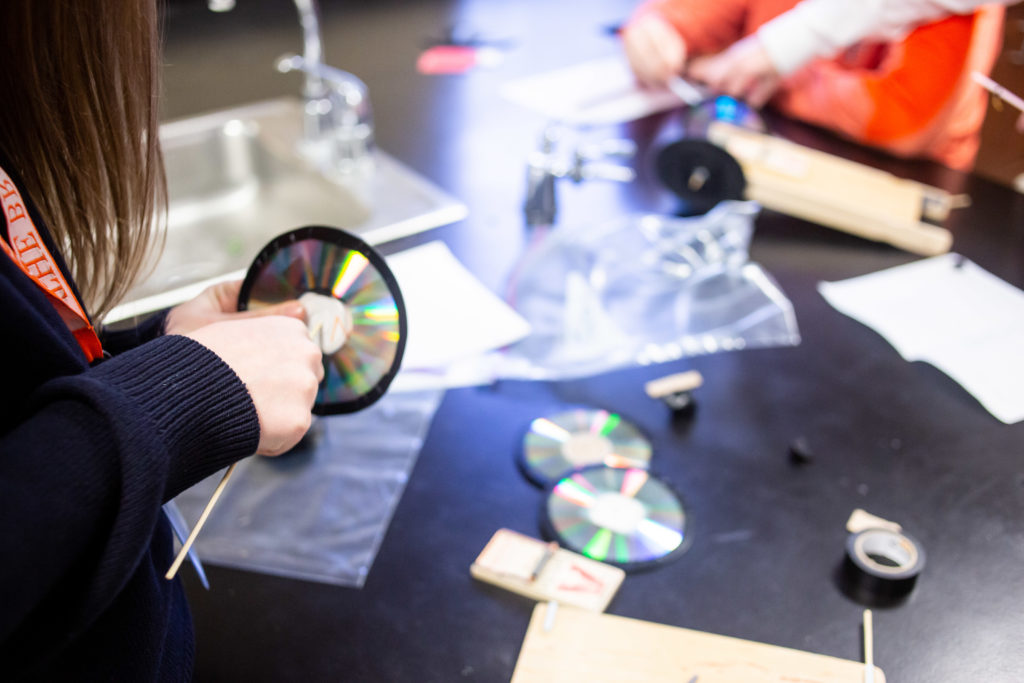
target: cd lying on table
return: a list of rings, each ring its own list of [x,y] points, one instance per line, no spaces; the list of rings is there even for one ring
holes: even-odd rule
[[[636,427],[616,414],[596,409],[576,409],[533,420],[524,438],[520,464],[523,471],[530,480],[542,487],[549,486],[568,471],[584,466],[602,464],[614,467],[629,467],[648,468],[652,453],[651,446]]]
[[[681,555],[688,548],[690,540],[689,517],[678,495],[665,483],[643,468],[617,468],[600,465],[582,468],[563,476],[550,490],[541,510],[545,533],[569,549],[591,558],[631,570],[653,565]]]
[[[306,226],[278,236],[263,248],[250,267],[242,284],[238,305],[239,310],[256,310],[290,300],[299,300],[305,306],[310,337],[322,347],[325,375],[317,394],[313,412],[322,415],[354,412],[371,404],[381,397],[399,369],[406,341],[406,312],[397,282],[381,256],[362,240],[342,230],[320,226]]]

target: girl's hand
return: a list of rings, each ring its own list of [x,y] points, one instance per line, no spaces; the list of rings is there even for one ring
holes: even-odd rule
[[[238,298],[242,281],[237,281],[220,283],[209,287],[194,299],[172,308],[168,313],[165,324],[165,333],[170,334],[187,334],[205,325],[221,321],[273,315],[285,316],[301,320],[305,319],[305,310],[298,301],[283,302],[274,306],[256,311],[237,312]]]
[[[260,435],[257,453],[263,455],[278,455],[291,449],[309,429],[312,419],[311,413],[319,385],[324,376],[323,357],[320,349],[310,338],[305,324],[300,320],[279,315],[244,316],[235,314],[228,319],[200,327],[185,335],[209,348],[232,368],[247,388],[257,411],[260,427]]]

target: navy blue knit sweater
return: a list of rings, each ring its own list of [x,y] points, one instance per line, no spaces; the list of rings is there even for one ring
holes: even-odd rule
[[[137,330],[101,336],[112,357],[89,368],[80,348],[43,293],[4,253],[0,257],[0,548],[0,677],[35,680],[190,680],[194,647],[190,614],[180,582],[162,578],[173,559],[171,534],[160,505],[187,487],[257,449],[259,426],[254,406],[242,382],[220,358],[200,344],[183,336],[160,336],[162,317],[153,318]],[[18,184],[17,172],[0,153],[0,164]],[[45,234],[40,216],[29,206],[34,223]],[[46,238],[51,254],[61,259],[52,241]],[[0,221],[0,231],[7,240],[6,224]]]

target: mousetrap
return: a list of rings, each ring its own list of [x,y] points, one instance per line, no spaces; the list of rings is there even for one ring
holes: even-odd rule
[[[625,575],[624,570],[583,556],[560,547],[555,543],[546,543],[507,529],[498,529],[470,567],[471,574],[474,578],[539,601],[554,601],[601,613],[616,593]]]
[[[944,221],[952,209],[966,205],[966,195],[953,195],[939,188],[896,177],[890,173],[819,151],[779,138],[716,121],[708,129],[708,140],[722,147],[740,162],[747,182],[746,197],[757,201],[767,208],[875,241],[883,242],[916,254],[930,256],[948,252],[952,243],[952,233],[936,224]]]

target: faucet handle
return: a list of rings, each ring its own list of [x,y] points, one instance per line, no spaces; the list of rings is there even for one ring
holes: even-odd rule
[[[559,178],[567,178],[577,183],[587,180],[603,180],[626,183],[633,181],[637,174],[632,168],[607,161],[611,158],[631,158],[636,152],[636,143],[627,139],[610,139],[584,144],[578,144],[570,154],[559,154],[557,148],[567,130],[562,126],[550,124],[542,130],[539,148],[530,153],[527,160],[527,187],[524,208],[527,225],[553,225],[557,211],[555,181]]]
[[[636,174],[634,170],[626,166],[605,161],[610,158],[629,159],[635,155],[636,145],[632,140],[624,139],[608,139],[579,146],[573,154],[573,163],[568,175],[576,182],[587,180],[604,180],[627,183],[635,180]]]
[[[590,143],[580,146],[576,151],[576,156],[584,162],[598,159],[609,158],[629,159],[635,155],[637,148],[636,143],[629,139],[613,138]]]
[[[601,180],[625,183],[632,182],[636,177],[636,172],[631,168],[617,164],[602,162],[588,162],[575,166],[572,176],[577,182],[587,180]]]
[[[304,58],[294,53],[285,53],[278,57],[275,63],[276,70],[281,73],[287,73],[298,70],[304,70],[305,62]]]
[[[301,71],[315,79],[319,79],[331,85],[338,94],[342,96],[346,104],[355,108],[364,104],[368,105],[368,89],[364,82],[352,73],[337,68],[320,62],[312,62],[299,55],[291,53],[286,53],[278,58],[275,63],[276,69],[281,73],[288,73],[294,71]]]

